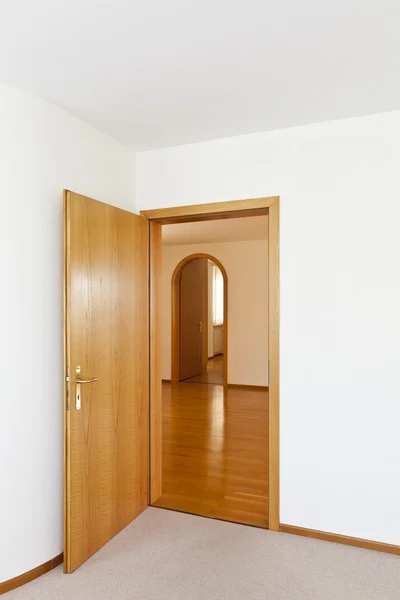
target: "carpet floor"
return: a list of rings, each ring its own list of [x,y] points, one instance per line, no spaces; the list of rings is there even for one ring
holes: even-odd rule
[[[396,556],[238,525],[150,507],[72,575],[64,575],[61,566],[18,589],[4,595],[5,600],[331,600],[400,600],[400,558]]]

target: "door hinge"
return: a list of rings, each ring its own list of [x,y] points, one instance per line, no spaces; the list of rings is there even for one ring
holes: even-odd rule
[[[270,385],[271,381],[271,361],[269,358],[268,363],[268,386]]]
[[[70,370],[68,366],[66,369],[66,375],[65,379],[66,385],[66,410],[69,411],[70,409]]]

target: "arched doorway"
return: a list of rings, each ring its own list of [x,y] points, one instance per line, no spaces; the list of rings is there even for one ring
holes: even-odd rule
[[[171,353],[171,382],[176,383],[186,378],[189,372],[187,367],[182,363],[182,329],[185,325],[185,320],[182,321],[182,306],[181,285],[184,284],[190,290],[191,283],[196,274],[201,278],[201,260],[209,261],[217,267],[222,275],[223,287],[223,321],[222,331],[223,357],[222,384],[227,385],[227,368],[228,312],[228,282],[225,268],[219,260],[211,255],[203,253],[196,253],[186,257],[177,265],[172,276],[171,287],[171,305],[172,309],[171,320],[171,338],[172,342]],[[201,333],[201,350],[202,371],[207,370],[207,366],[209,354],[208,345],[208,319],[204,316],[196,319]],[[199,311],[199,298],[194,294],[192,298],[193,302]],[[188,320],[195,318],[193,314],[187,316]],[[206,300],[203,295],[202,303],[203,309]],[[189,360],[195,360],[196,356],[191,356]],[[207,301],[207,312],[209,310]]]

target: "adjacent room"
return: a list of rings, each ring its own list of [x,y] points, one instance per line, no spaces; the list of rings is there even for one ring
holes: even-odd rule
[[[400,234],[400,4],[389,0],[339,0],[329,3],[312,0],[205,0],[197,3],[174,0],[70,0],[66,3],[47,0],[3,0],[0,10],[0,263],[1,267],[0,356],[0,595],[9,600],[312,600],[398,600],[400,596],[400,465],[398,375],[400,367]]]
[[[162,494],[152,505],[241,523],[268,527],[268,215],[256,216],[162,225],[162,286],[160,290],[162,301],[162,445]]]

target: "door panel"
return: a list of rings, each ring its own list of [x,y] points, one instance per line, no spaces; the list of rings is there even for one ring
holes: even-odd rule
[[[191,378],[201,374],[203,370],[203,346],[207,346],[203,342],[204,338],[203,335],[204,331],[207,327],[207,320],[204,321],[207,296],[207,277],[205,277],[207,266],[207,259],[194,259],[187,264],[184,268],[181,275],[179,292],[180,294],[180,380]]]
[[[144,218],[71,192],[65,192],[66,255],[65,318],[66,365],[69,369],[69,408],[66,412],[65,481],[65,572],[72,572],[148,506],[148,224]],[[78,365],[81,369],[80,378],[87,379],[98,377],[99,382],[80,384],[80,410],[76,403]]]

